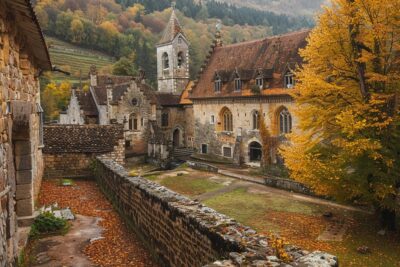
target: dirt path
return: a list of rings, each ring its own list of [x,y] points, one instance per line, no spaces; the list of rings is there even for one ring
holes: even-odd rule
[[[127,229],[124,223],[117,213],[113,209],[111,203],[106,199],[99,189],[94,181],[75,181],[73,186],[59,186],[56,180],[43,180],[39,201],[43,205],[49,205],[57,202],[59,207],[64,208],[69,207],[77,217],[68,233],[64,236],[58,236],[46,238],[39,241],[34,250],[37,264],[33,266],[55,267],[62,266],[124,266],[147,267],[156,266],[151,260],[149,254],[131,231]],[[93,238],[92,242],[88,241]]]
[[[99,218],[77,215],[76,218],[67,234],[64,236],[53,236],[41,239],[35,244],[35,263],[31,266],[53,267],[70,266],[79,267],[94,266],[82,251],[84,247],[88,245],[90,240],[101,236],[102,229],[98,225]]]

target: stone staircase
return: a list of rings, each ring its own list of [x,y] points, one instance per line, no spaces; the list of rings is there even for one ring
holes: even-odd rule
[[[178,160],[187,161],[191,156],[191,155],[195,153],[194,149],[192,148],[174,148],[172,152],[171,153],[172,158],[176,160]]]

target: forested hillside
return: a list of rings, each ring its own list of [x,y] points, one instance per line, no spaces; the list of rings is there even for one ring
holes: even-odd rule
[[[233,4],[240,7],[246,7],[255,9],[260,10],[266,10],[274,12],[280,14],[287,14],[295,16],[301,16],[303,15],[311,17],[317,12],[321,9],[321,5],[326,4],[328,0],[219,0],[219,1],[230,4]]]
[[[38,0],[35,7],[38,18],[45,34],[85,48],[104,52],[120,61],[116,63],[119,67],[114,69],[115,74],[134,74],[140,66],[145,70],[150,81],[155,82],[156,76],[156,69],[155,46],[161,35],[171,13],[171,0]],[[177,12],[191,45],[191,76],[195,76],[203,61],[213,37],[217,21],[221,20],[224,25],[222,31],[225,44],[229,43],[258,38],[268,35],[282,33],[310,26],[312,23],[304,17],[293,17],[247,8],[241,8],[212,0],[200,4],[199,1],[189,0],[177,0]],[[79,73],[80,70],[73,69],[72,73]]]

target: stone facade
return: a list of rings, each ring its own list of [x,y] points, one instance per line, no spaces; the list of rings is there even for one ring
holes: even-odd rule
[[[282,96],[271,99],[261,98],[250,99],[242,98],[244,99],[236,98],[233,100],[226,100],[222,99],[218,100],[194,100],[193,109],[196,135],[194,141],[195,146],[201,154],[203,146],[207,146],[207,154],[210,154],[226,158],[237,163],[248,163],[252,162],[250,150],[251,145],[255,143],[262,145],[259,129],[253,126],[254,122],[253,114],[262,110],[265,119],[265,123],[272,136],[278,137],[280,135],[279,122],[280,111],[286,109],[291,115],[294,108],[294,103],[290,96]],[[223,115],[221,111],[227,109],[232,113],[233,132],[224,131],[223,126]],[[296,130],[297,122],[296,117],[292,116],[292,127]],[[276,156],[272,150],[271,155],[274,163],[278,162]],[[240,158],[234,160],[235,151],[240,153]],[[230,155],[226,154],[226,147],[231,151]]]
[[[270,156],[273,164],[282,162],[276,152],[280,142],[285,141],[285,135],[295,130],[298,122],[293,112],[295,104],[292,99],[291,94],[296,92],[293,70],[303,62],[298,51],[306,45],[307,31],[302,31],[280,36],[269,37],[264,39],[224,46],[221,41],[219,32],[217,32],[216,38],[211,47],[210,53],[198,79],[189,93],[189,98],[193,103],[194,125],[194,145],[200,153],[208,154],[212,157],[221,157],[236,164],[246,164],[259,166],[263,155],[262,148],[263,144],[259,129],[262,120],[269,131],[270,139],[267,141],[271,143]]]
[[[128,226],[140,237],[149,250],[155,260],[162,266],[235,266],[307,266],[311,267],[328,266],[338,266],[337,258],[331,255],[319,252],[309,253],[293,246],[287,247],[287,252],[292,258],[292,262],[285,264],[275,257],[275,252],[269,245],[268,239],[264,236],[226,216],[218,213],[196,201],[191,200],[146,179],[138,177],[130,177],[123,167],[110,160],[98,158],[94,170],[96,178],[105,195],[110,199],[126,221]]]
[[[32,217],[34,210],[34,202],[39,192],[43,169],[41,132],[42,120],[42,109],[40,105],[40,90],[38,77],[42,70],[51,70],[51,65],[47,49],[31,5],[28,1],[17,0],[13,1],[0,1],[0,201],[1,205],[0,220],[0,266],[14,266],[17,255],[17,219],[21,222],[28,217]]]
[[[180,94],[184,90],[189,82],[189,43],[184,34],[181,26],[176,15],[174,7],[173,7],[171,16],[169,22],[157,47],[157,68],[158,92]]]
[[[125,143],[123,129],[123,125],[110,125],[106,126],[94,125],[53,125],[44,127],[44,139],[45,145],[44,152],[44,158],[45,168],[44,175],[48,178],[85,177],[91,177],[91,172],[90,167],[95,157],[100,155],[106,158],[112,159],[120,164],[124,164],[125,158]]]

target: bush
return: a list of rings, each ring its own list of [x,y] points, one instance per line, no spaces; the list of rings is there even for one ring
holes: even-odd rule
[[[53,213],[49,212],[43,212],[45,213],[41,213],[35,220],[34,223],[31,228],[30,235],[32,237],[36,237],[40,235],[56,233],[65,230],[67,227],[67,221],[64,219],[55,217]]]

